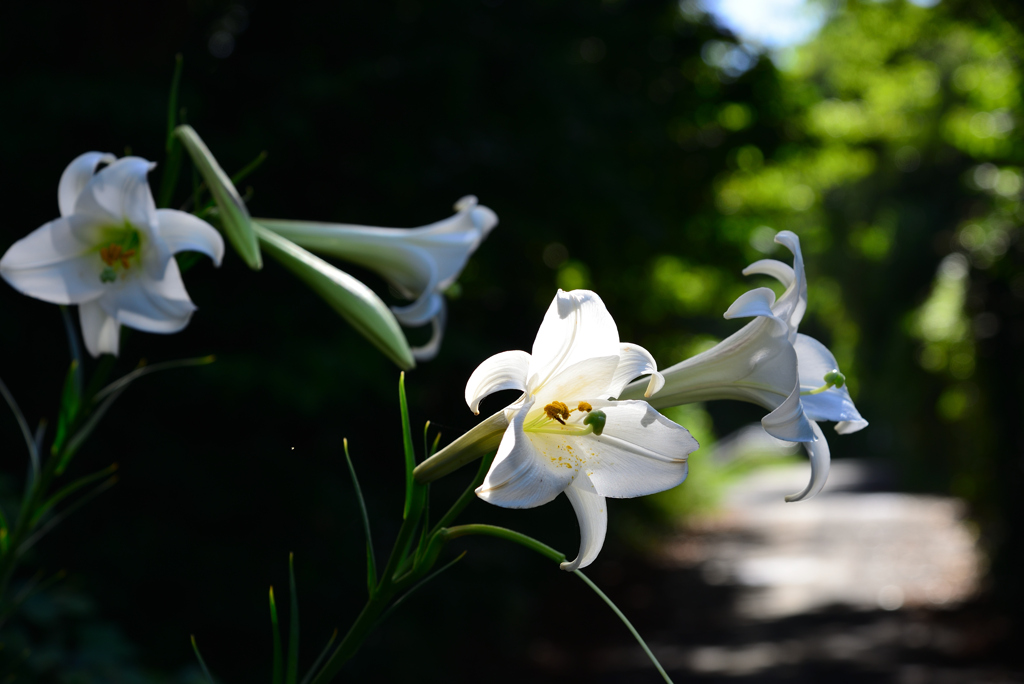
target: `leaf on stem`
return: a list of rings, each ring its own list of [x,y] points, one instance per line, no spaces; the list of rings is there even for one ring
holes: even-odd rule
[[[81,399],[82,393],[80,368],[78,360],[72,360],[66,376],[61,398],[61,402],[58,414],[58,420],[54,439],[51,449],[51,455],[57,455],[69,435],[70,431],[78,416],[81,405]]]
[[[413,471],[416,465],[407,401],[404,384],[404,371],[400,374],[399,393],[403,435],[403,442],[406,471],[406,492],[403,519],[408,518],[413,505],[414,486]]]
[[[39,455],[32,435],[27,422],[16,401],[4,382],[0,379],[0,391],[16,419],[18,423],[29,452],[32,469],[33,477],[37,477],[39,470]]]
[[[321,664],[324,662],[332,646],[338,635],[338,630],[335,629],[327,644],[314,663],[306,675],[299,684],[309,684],[312,680]]]
[[[100,471],[81,478],[65,486],[40,506],[36,510],[31,519],[29,524],[30,528],[35,526],[41,517],[63,500],[83,487],[102,479],[114,473],[118,467],[117,462]]]
[[[416,591],[423,586],[446,570],[453,566],[468,554],[467,550],[463,552],[440,568],[431,573],[415,584],[392,604],[377,620],[375,627],[383,623],[397,607]]]
[[[269,254],[302,280],[331,306],[355,329],[402,369],[412,369],[415,363],[406,338],[392,312],[365,284],[285,238],[281,237],[257,223],[252,223],[263,247]]]
[[[202,657],[197,645],[196,640],[194,635],[190,635],[192,647],[201,669],[209,684],[214,684],[214,680],[207,667]]]
[[[346,460],[355,489],[363,523],[366,540],[367,556],[367,580],[369,595],[373,596],[377,587],[377,572],[368,512],[358,479],[348,449],[347,437],[343,442],[343,447]]]
[[[282,655],[282,647],[279,624],[273,588],[271,585],[269,592],[269,601],[271,618],[273,635],[273,651],[272,684],[283,684],[283,679],[284,665]]]
[[[224,231],[235,250],[254,271],[262,268],[262,260],[258,240],[248,210],[234,185],[198,134],[191,126],[183,125],[175,128],[175,134],[181,141],[217,203]]]
[[[289,553],[290,614],[289,635],[286,676],[286,684],[297,684],[298,672],[299,628],[299,614],[296,583],[294,572],[293,553]]]

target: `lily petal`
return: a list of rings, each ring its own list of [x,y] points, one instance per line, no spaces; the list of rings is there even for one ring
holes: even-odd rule
[[[564,490],[576,513],[580,529],[580,549],[575,561],[560,563],[560,569],[570,572],[588,566],[595,560],[603,546],[607,529],[607,513],[605,497],[597,494],[592,483],[584,476],[579,476]]]
[[[787,322],[790,328],[790,340],[794,342],[797,329],[806,310],[808,297],[804,266],[799,239],[794,232],[784,230],[776,234],[775,242],[788,248],[794,255],[793,269],[794,274],[793,281],[787,285],[787,289],[779,298],[774,308],[775,314]]]
[[[119,351],[120,325],[116,319],[105,312],[97,301],[90,301],[79,304],[79,314],[83,338],[86,348],[93,357],[97,357],[104,352],[117,356]]]
[[[545,385],[538,388],[529,383],[527,391],[532,393],[538,405],[543,406],[555,400],[569,402],[605,400],[613,395],[610,384],[619,363],[618,356],[609,356],[582,360],[562,370]],[[531,383],[535,376],[531,372]]]
[[[864,420],[857,410],[846,386],[839,388],[833,386],[827,390],[818,394],[809,394],[802,397],[803,408],[809,419],[817,421],[837,421],[836,431],[843,434],[855,432],[867,426],[868,422]],[[839,367],[834,356],[819,340],[798,333],[794,346],[798,358],[800,382],[803,391],[813,390],[825,384],[824,375]]]
[[[610,396],[617,397],[624,387],[631,381],[641,375],[651,375],[644,396],[649,397],[659,391],[665,385],[665,379],[657,370],[656,361],[648,351],[640,346],[629,343],[621,343],[619,364],[608,390]]]
[[[786,287],[793,283],[796,278],[795,273],[792,267],[785,263],[774,259],[764,259],[753,263],[741,271],[746,276],[758,274],[770,276],[780,281]]]
[[[191,301],[185,289],[177,263],[173,258],[167,262],[162,280],[153,280],[141,274],[136,274],[137,283],[124,282],[98,300],[105,312],[123,324],[135,329],[157,333],[174,333],[186,327],[196,307]]]
[[[532,403],[527,403],[517,414],[503,436],[494,461],[482,484],[476,490],[477,496],[490,503],[507,508],[530,508],[550,502],[572,482],[576,474],[574,469],[561,466],[556,457],[554,440],[533,440],[523,430],[523,425]]]
[[[618,331],[614,321],[597,293],[586,290],[575,290],[568,292],[559,289],[542,322],[533,345],[530,385],[534,388],[541,387],[566,368],[581,361],[595,357],[618,357],[620,352]]]
[[[776,300],[774,292],[768,288],[757,288],[741,294],[727,310],[723,316],[726,319],[745,318],[749,317],[762,316],[775,319],[773,308]]]
[[[527,376],[531,359],[530,355],[524,351],[514,350],[493,355],[478,366],[469,378],[465,391],[465,400],[474,414],[479,414],[479,404],[484,397],[501,390],[514,389],[525,392],[527,385]]]
[[[644,401],[619,401],[615,402],[593,402],[594,407],[605,412],[607,417],[603,432],[576,439],[577,449],[583,462],[583,471],[593,484],[596,492],[604,496],[616,498],[628,498],[646,495],[672,488],[684,481],[688,471],[687,456],[700,446],[686,429],[668,420]]]
[[[66,168],[61,176],[58,187],[58,203],[61,217],[73,215],[76,202],[81,192],[94,175],[98,165],[102,163],[111,164],[116,161],[116,156],[110,153],[88,152],[75,158]]]
[[[216,266],[220,266],[225,252],[225,242],[217,230],[204,221],[189,213],[170,209],[157,209],[156,214],[159,227],[159,232],[171,254],[186,251],[200,252],[210,257]]]
[[[790,502],[801,501],[812,497],[821,491],[827,481],[830,465],[830,452],[828,444],[819,426],[815,422],[811,421],[816,440],[812,442],[805,442],[804,445],[809,455],[811,470],[811,475],[808,485],[799,493],[786,496],[785,501]]]
[[[436,357],[439,352],[444,332],[447,316],[445,300],[441,296],[439,312],[430,321],[432,329],[431,337],[426,344],[418,347],[411,347],[410,350],[414,359],[418,361],[429,361]]]
[[[0,274],[12,287],[29,296],[57,304],[75,304],[95,299],[103,294],[105,286],[100,277],[103,265],[98,253],[92,251],[92,245],[81,240],[79,235],[93,231],[93,220],[88,217],[72,216],[54,219],[13,244],[0,260]]]
[[[812,426],[814,423],[806,413],[806,406],[802,401],[800,383],[796,382],[793,390],[784,402],[768,414],[762,418],[761,423],[766,432],[779,439],[797,442],[810,442],[816,439]]]
[[[156,225],[156,207],[147,179],[147,173],[157,165],[139,157],[124,157],[101,170],[90,179],[77,198],[73,213],[90,216],[104,224],[120,227],[126,222],[141,230],[144,226],[153,229]]]

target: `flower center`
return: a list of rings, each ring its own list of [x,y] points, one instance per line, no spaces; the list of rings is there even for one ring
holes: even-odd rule
[[[100,273],[100,280],[105,283],[116,282],[119,271],[122,278],[126,276],[128,271],[131,267],[133,259],[139,262],[140,240],[139,232],[127,225],[124,230],[119,230],[113,235],[111,240],[99,249],[99,256],[104,265]]]
[[[556,400],[543,407],[541,414],[528,421],[523,427],[524,431],[530,432],[579,436],[594,433],[598,435],[602,433],[606,420],[606,414],[602,411],[593,409],[592,405],[585,401],[579,401],[576,409],[569,409],[566,403]],[[571,414],[577,411],[588,414],[582,420],[583,427],[570,426],[565,422],[570,419]],[[550,421],[554,421],[565,427],[552,426]]]
[[[825,374],[823,378],[825,384],[817,388],[810,390],[804,390],[800,392],[802,396],[819,394],[833,387],[842,388],[846,381],[845,375],[841,373],[838,369],[835,369]]]

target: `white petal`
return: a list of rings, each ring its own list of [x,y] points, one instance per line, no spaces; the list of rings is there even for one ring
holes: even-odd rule
[[[787,322],[790,328],[790,340],[794,342],[798,327],[807,308],[807,286],[799,239],[792,231],[781,231],[775,235],[775,242],[785,246],[794,254],[793,280],[787,287],[786,291],[780,296],[774,308],[775,314]]]
[[[629,343],[621,343],[619,363],[616,369],[615,374],[608,389],[608,396],[617,397],[628,383],[640,375],[650,375],[647,388],[645,392],[645,397],[650,397],[664,386],[665,381],[663,376],[657,371],[657,364],[653,357],[645,348]]]
[[[476,494],[482,499],[490,503],[507,508],[530,508],[550,502],[570,484],[579,470],[573,467],[566,467],[566,461],[560,457],[558,441],[551,435],[523,432],[523,424],[531,404],[526,404],[504,433],[494,461],[481,486],[476,489]]]
[[[742,318],[758,316],[775,317],[772,308],[775,303],[775,293],[768,288],[757,288],[741,294],[727,310],[723,317],[727,319]]]
[[[96,167],[101,163],[111,164],[117,159],[112,153],[88,152],[75,158],[66,168],[62,174],[58,187],[58,203],[61,217],[67,217],[74,213],[75,204],[83,189],[96,172]]]
[[[813,423],[805,413],[805,406],[802,401],[800,383],[795,381],[793,390],[786,400],[771,412],[762,418],[761,422],[766,432],[779,439],[797,442],[811,442],[816,438],[812,427]]]
[[[591,481],[599,495],[616,498],[627,498],[646,495],[672,488],[685,480],[688,471],[687,456],[700,446],[686,429],[667,419],[643,401],[620,401],[616,402],[594,402],[594,408],[606,412],[606,422],[601,435],[592,434],[576,438],[577,450],[583,463],[583,472]]]
[[[563,370],[583,360],[595,357],[619,357],[619,339],[616,324],[597,293],[585,290],[566,292],[559,290],[546,313],[536,336],[532,351],[531,386],[537,389]]]
[[[476,368],[469,378],[465,391],[465,400],[474,414],[479,414],[479,403],[485,397],[497,391],[512,389],[526,392],[527,374],[530,362],[530,355],[523,351],[516,350],[499,353],[487,359]]]
[[[811,473],[809,482],[805,489],[796,494],[786,496],[785,501],[790,502],[800,501],[812,497],[821,491],[827,480],[830,464],[830,453],[827,441],[818,425],[812,421],[811,425],[816,437],[816,441],[803,443],[810,459]]]
[[[99,301],[104,311],[124,325],[135,329],[157,333],[174,333],[186,327],[196,307],[188,297],[176,261],[170,258],[162,279],[154,280],[141,273],[132,274],[126,281],[117,283],[116,289],[109,290]]]
[[[186,251],[200,252],[210,257],[216,265],[220,266],[225,250],[224,241],[219,232],[210,225],[192,214],[172,209],[158,209],[156,213],[159,232],[171,254]]]
[[[0,274],[12,287],[25,294],[45,301],[67,305],[92,300],[104,293],[106,285],[99,279],[104,266],[97,250],[93,252],[93,245],[83,242],[79,236],[88,232],[92,221],[87,217],[74,216],[54,220],[42,226],[12,245],[0,260]]]
[[[753,402],[769,410],[775,410],[791,395],[797,375],[796,355],[788,340],[788,327],[776,318],[759,316],[711,349],[661,371],[665,379],[664,388],[648,400],[657,409],[699,401],[730,399]],[[631,383],[619,396],[624,399],[638,399],[643,397],[646,382]]]
[[[841,434],[854,432],[867,426],[867,422],[861,416],[855,406],[847,388],[844,384],[842,388],[833,387],[819,394],[803,395],[802,400],[804,411],[810,419],[817,421],[833,421],[847,424],[841,427],[837,424],[836,429]],[[818,340],[802,334],[798,334],[794,346],[798,359],[801,389],[805,391],[815,390],[825,384],[824,375],[839,367],[831,352]]]
[[[407,327],[415,327],[425,324],[437,316],[444,306],[444,297],[431,286],[411,305],[403,306],[394,306],[390,309],[400,324]]]
[[[780,261],[773,259],[764,259],[753,263],[743,270],[742,273],[747,276],[757,274],[767,275],[773,277],[781,282],[787,288],[795,279],[795,274],[792,267]]]
[[[77,198],[73,213],[86,215],[113,226],[121,227],[126,221],[136,228],[152,230],[156,225],[156,206],[148,184],[147,173],[156,165],[137,157],[125,157],[102,169],[90,179]]]
[[[115,318],[107,314],[96,300],[79,304],[79,312],[83,338],[87,349],[94,358],[103,353],[107,353],[117,356],[119,351],[120,325]]]
[[[612,381],[619,363],[619,356],[609,356],[582,360],[563,370],[538,389],[532,385],[528,385],[527,391],[532,392],[539,406],[544,406],[553,401],[561,401],[573,406],[580,401],[606,400],[614,394],[611,390]]]
[[[580,549],[575,561],[560,563],[560,569],[570,572],[589,566],[596,558],[603,546],[607,529],[607,513],[605,497],[598,495],[586,477],[577,477],[564,491],[576,513],[580,529]]]
[[[439,311],[431,321],[432,332],[431,337],[426,344],[418,347],[411,347],[410,351],[414,359],[418,361],[428,361],[434,359],[439,352],[440,346],[443,339],[443,335],[446,322],[446,308],[443,298],[441,298],[441,306]]]

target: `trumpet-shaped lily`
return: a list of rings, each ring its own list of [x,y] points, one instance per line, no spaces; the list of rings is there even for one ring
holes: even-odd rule
[[[515,389],[524,393],[504,411],[507,424],[493,463],[476,495],[503,508],[528,508],[545,504],[564,492],[576,511],[582,536],[578,558],[561,566],[568,572],[591,564],[603,545],[607,524],[605,497],[626,498],[654,493],[679,485],[687,475],[687,456],[699,446],[686,429],[666,419],[643,400],[615,401],[624,386],[639,375],[648,375],[646,394],[653,393],[664,384],[653,357],[641,347],[619,341],[617,326],[598,295],[584,290],[558,291],[544,318],[530,354],[523,351],[505,351],[486,360],[473,372],[466,386],[466,401],[476,414],[482,398],[500,390]]]
[[[466,196],[454,205],[457,213],[450,218],[418,228],[404,229],[273,219],[256,219],[259,224],[307,249],[350,261],[379,273],[406,298],[415,301],[407,306],[393,307],[393,314],[402,325],[411,327],[432,323],[432,337],[426,345],[412,350],[416,360],[428,360],[436,356],[442,339],[446,312],[445,301],[442,292],[455,282],[471,255],[499,220],[494,212],[487,207],[479,205],[475,196]]]
[[[789,501],[803,500],[819,492],[827,479],[830,457],[828,445],[816,421],[823,420],[837,421],[836,429],[841,435],[856,431],[867,425],[854,405],[834,357],[828,349],[815,339],[797,332],[807,306],[807,288],[799,238],[791,231],[780,231],[774,239],[786,247],[794,254],[794,267],[773,259],[758,261],[744,269],[744,275],[763,274],[777,278],[787,288],[777,301],[773,291],[767,288],[757,288],[741,295],[725,314],[725,318],[756,317],[750,323],[711,349],[664,370],[665,388],[649,402],[659,408],[713,399],[735,399],[753,402],[771,411],[761,422],[767,432],[780,439],[803,442],[809,454],[812,472],[807,488],[785,498]],[[638,382],[623,391],[623,397],[635,396],[644,389]]]
[[[197,251],[209,255],[218,266],[224,253],[224,241],[214,228],[189,213],[156,208],[146,175],[156,165],[135,156],[118,159],[110,154],[89,151],[73,160],[62,174],[58,188],[59,218],[48,222],[11,246],[0,260],[0,275],[22,293],[42,300],[65,305],[78,304],[85,346],[94,357],[102,353],[118,354],[120,325],[150,332],[171,333],[184,329],[196,308],[186,292],[174,254],[180,251]]]

